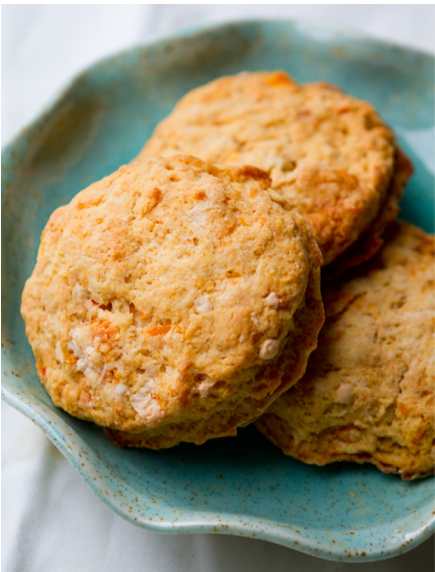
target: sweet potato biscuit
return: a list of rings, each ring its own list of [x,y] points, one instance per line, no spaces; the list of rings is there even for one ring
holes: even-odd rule
[[[324,83],[298,85],[283,72],[246,73],[220,78],[187,94],[176,106],[173,112],[159,125],[139,156],[168,155],[181,152],[198,156],[205,160],[229,165],[246,164],[254,165],[268,172],[271,177],[274,199],[284,203],[286,208],[299,211],[310,225],[324,257],[324,263],[328,264],[368,230],[384,205],[390,181],[394,170],[396,150],[394,136],[381,120],[370,104],[346,95],[335,87]]]
[[[116,430],[141,435],[134,444],[156,448],[170,446],[184,440],[200,443],[210,437],[235,434],[236,428],[258,416],[280,392],[297,381],[304,372],[309,354],[314,347],[324,318],[319,286],[321,255],[303,217],[291,215],[269,198],[269,175],[255,168],[214,167],[190,156],[138,161],[80,192],[68,205],[54,212],[44,231],[35,270],[24,288],[22,307],[28,337],[34,351],[38,372],[54,403],[71,414],[114,430],[112,436],[120,444],[122,436]]]
[[[287,454],[308,463],[322,465],[335,461],[371,462],[384,472],[397,472],[406,480],[433,473],[435,424],[434,397],[434,237],[407,223],[394,223],[389,230],[386,245],[375,258],[353,273],[353,278],[331,282],[322,292],[325,304],[326,322],[320,333],[318,347],[309,360],[306,374],[295,387],[281,396],[257,422],[257,428]]]

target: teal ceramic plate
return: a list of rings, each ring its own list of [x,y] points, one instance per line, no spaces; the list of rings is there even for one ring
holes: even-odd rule
[[[286,457],[251,427],[241,430],[238,437],[211,441],[200,447],[188,444],[160,452],[118,449],[107,440],[96,426],[73,418],[54,406],[38,379],[19,310],[22,288],[34,265],[40,234],[52,211],[69,200],[81,189],[117,169],[137,154],[159,120],[169,112],[177,100],[189,90],[219,76],[245,70],[284,69],[301,82],[323,80],[337,84],[351,94],[371,101],[396,131],[401,144],[414,161],[416,171],[402,203],[402,216],[432,232],[434,207],[434,62],[431,56],[329,28],[304,23],[271,21],[239,23],[203,30],[122,53],[98,63],[77,77],[54,104],[4,150],[2,167],[3,185],[3,395],[6,401],[41,427],[96,493],[116,513],[135,524],[151,530],[170,533],[223,533],[263,539],[327,559],[375,560],[397,555],[422,542],[433,527],[433,479],[405,483],[395,476],[382,474],[370,466],[337,464],[322,468],[307,466]]]

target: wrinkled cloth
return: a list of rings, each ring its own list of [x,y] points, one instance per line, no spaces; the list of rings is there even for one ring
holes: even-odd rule
[[[35,425],[10,407],[2,404],[2,571],[7,572],[110,572],[114,571],[217,572],[262,572],[267,569],[276,572],[330,572],[335,571],[406,572],[411,569],[426,571],[434,569],[433,538],[411,552],[390,560],[368,564],[330,563],[263,541],[221,535],[165,535],[143,530],[123,520],[99,500],[66,460]],[[144,5],[3,5],[2,10],[2,145],[34,118],[79,71],[100,58],[135,45],[151,42],[186,28],[232,20],[263,18],[310,18],[323,23],[327,20],[359,29],[376,37],[434,53],[434,6],[390,5]]]

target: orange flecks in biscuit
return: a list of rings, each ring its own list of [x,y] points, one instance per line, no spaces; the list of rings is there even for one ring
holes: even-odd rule
[[[267,84],[272,87],[285,87],[292,86],[295,84],[286,73],[282,71],[277,71],[270,75],[267,79]]]
[[[410,411],[408,407],[404,404],[403,403],[399,403],[398,406],[398,408],[400,412],[403,416],[406,416],[409,412]]]
[[[265,189],[269,188],[271,184],[271,179],[267,172],[251,165],[244,165],[235,171],[235,176],[242,182],[254,179],[259,182],[262,188]]]
[[[80,398],[78,403],[80,407],[84,408],[84,409],[89,407],[92,406],[92,394],[87,391],[88,390],[83,390],[80,395]]]
[[[351,111],[351,108],[352,107],[344,105],[346,106],[341,106],[336,108],[335,111],[336,114],[340,115],[348,112]]]
[[[200,200],[205,200],[207,198],[206,194],[203,190],[199,190],[201,191],[196,192],[193,196],[195,199]]]
[[[167,333],[171,328],[172,327],[168,325],[166,326],[157,326],[151,327],[145,330],[145,334],[146,333],[151,336],[163,335]]]
[[[303,109],[301,109],[298,113],[297,115],[298,119],[305,120],[309,118],[311,118],[312,114],[311,111]]]
[[[108,321],[94,321],[90,323],[90,327],[93,337],[97,337],[103,341],[107,341],[116,337],[119,333],[119,327],[115,326]]]

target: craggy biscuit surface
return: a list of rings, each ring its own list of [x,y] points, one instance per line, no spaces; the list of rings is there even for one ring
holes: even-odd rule
[[[334,461],[372,462],[385,472],[399,472],[404,480],[424,476],[434,471],[434,325],[435,311],[434,288],[434,238],[409,224],[395,222],[388,232],[387,244],[377,256],[365,266],[365,272],[350,279],[331,282],[322,292],[325,305],[326,322],[319,336],[318,347],[309,360],[306,374],[295,387],[281,396],[257,422],[257,427],[287,454],[308,463],[322,465]]]
[[[70,203],[54,212],[43,233],[36,267],[23,292],[22,310],[26,332],[35,354],[38,372],[54,403],[73,415],[115,430],[144,434],[140,444],[158,448],[186,440],[200,442],[221,434],[235,434],[236,427],[257,417],[276,396],[302,376],[310,351],[314,348],[324,315],[319,288],[321,255],[304,220],[285,211],[265,191],[270,182],[266,173],[254,168],[220,168],[191,157],[152,158],[126,166],[78,194]],[[284,348],[300,334],[302,318],[304,339],[291,353],[290,366],[295,372],[282,376],[289,359],[280,358]],[[146,439],[148,430],[158,430],[159,438]],[[207,422],[199,437],[195,426]],[[186,423],[193,426],[183,433]]]
[[[182,152],[198,156],[205,160],[229,165],[246,164],[254,165],[268,172],[272,180],[272,193],[276,200],[283,202],[287,208],[299,211],[309,223],[322,252],[325,264],[330,263],[362,234],[366,232],[384,204],[388,187],[394,168],[396,152],[393,133],[386,127],[370,104],[346,95],[335,87],[324,83],[299,85],[283,72],[245,72],[238,75],[220,78],[187,94],[176,106],[173,112],[157,126],[154,134],[142,151],[140,156],[169,155]]]

